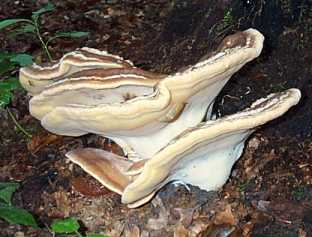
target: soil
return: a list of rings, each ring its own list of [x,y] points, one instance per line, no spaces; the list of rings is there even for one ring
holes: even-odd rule
[[[68,161],[63,154],[76,147],[97,147],[119,153],[119,148],[102,137],[91,135],[76,138],[56,136],[45,131],[37,120],[30,116],[28,110],[28,97],[25,91],[14,91],[14,97],[8,108],[15,116],[20,124],[33,135],[31,139],[26,138],[16,127],[5,109],[0,111],[0,181],[19,181],[21,186],[14,195],[13,204],[28,210],[35,216],[41,228],[10,224],[0,219],[0,236],[53,236],[48,227],[57,218],[75,217],[81,222],[81,232],[102,232],[110,236],[232,236],[270,236],[297,237],[312,236],[312,95],[312,66],[312,10],[310,1],[208,1],[199,0],[193,1],[137,0],[133,1],[111,0],[72,0],[60,1],[52,0],[57,9],[42,16],[40,21],[42,36],[47,37],[58,31],[90,31],[89,37],[78,39],[61,38],[51,42],[49,49],[56,60],[65,53],[84,46],[105,50],[131,60],[137,66],[147,70],[163,73],[171,73],[194,63],[211,50],[226,36],[234,32],[252,27],[262,31],[266,38],[262,55],[235,74],[219,95],[215,103],[214,112],[220,116],[234,113],[245,108],[254,101],[271,93],[294,87],[302,91],[302,101],[280,118],[268,123],[255,132],[247,142],[244,153],[233,169],[231,178],[219,192],[206,192],[194,187],[175,186],[171,184],[160,190],[155,199],[141,208],[129,209],[120,202],[120,196],[108,190],[79,168]],[[32,54],[38,63],[46,61],[45,55],[36,39],[30,35],[12,35],[13,27],[0,31],[0,51],[25,52]],[[46,0],[33,1],[27,0],[14,1],[2,0],[0,4],[0,19],[11,18],[29,18],[33,12],[45,4]]]

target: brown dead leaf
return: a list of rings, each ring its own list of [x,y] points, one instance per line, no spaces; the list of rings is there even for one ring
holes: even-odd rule
[[[190,230],[189,237],[195,237],[202,236],[204,234],[208,231],[209,231],[209,227],[211,226],[211,223],[205,223],[201,221],[199,221],[197,222],[188,229]],[[203,236],[208,236],[206,235],[205,235]]]
[[[269,212],[278,220],[284,223],[291,223],[294,221],[298,220],[302,220],[307,214],[308,213],[312,211],[312,206],[309,205],[303,202],[300,202],[300,203],[287,200],[275,200],[270,203],[269,208]]]
[[[54,197],[56,202],[57,209],[63,212],[64,217],[68,217],[70,212],[70,210],[71,208],[69,199],[68,199],[66,191],[62,190],[59,191],[54,193]]]
[[[226,204],[225,210],[217,213],[214,219],[214,224],[217,225],[222,225],[226,224],[231,225],[236,225],[238,221],[237,220],[232,212],[231,207],[229,204],[227,206]]]
[[[194,208],[186,208],[188,209],[180,208],[175,208],[173,211],[175,215],[179,218],[179,222],[180,222],[186,227],[188,227],[192,222],[193,218],[193,214],[195,210]]]
[[[143,230],[140,237],[149,237],[149,232],[145,230]]]
[[[181,224],[180,224],[175,228],[174,233],[174,237],[188,237],[188,230]]]
[[[127,225],[126,224],[124,231],[124,236],[131,237],[140,237],[140,230],[138,226],[134,225],[135,226]]]
[[[243,237],[247,237],[251,236],[253,228],[254,228],[255,223],[252,221],[250,221],[248,222],[242,226],[242,235]]]
[[[121,221],[117,221],[113,223],[114,224],[110,226],[110,229],[107,229],[106,232],[107,236],[114,237],[119,237],[123,236],[122,233],[123,233],[125,228],[124,223],[121,222]]]
[[[240,230],[234,226],[224,225],[212,225],[209,229],[209,237],[221,237],[219,236],[226,237],[242,237],[242,234]]]
[[[252,77],[252,80],[261,81],[259,80],[264,80],[269,76],[267,74],[262,72],[257,72],[259,73],[255,73]]]
[[[115,9],[111,7],[108,7],[107,10],[108,15],[112,16],[110,17],[115,17],[115,16],[119,17],[127,14],[126,13],[126,12],[121,10]]]
[[[93,197],[95,197],[107,194],[111,192],[111,191],[106,188],[98,182],[98,181],[91,177],[85,177],[79,176],[81,177],[74,177],[71,181],[72,185],[76,191],[77,190],[80,193],[86,196]]]
[[[121,237],[121,233],[120,232],[115,230],[111,230],[111,231],[106,232],[108,236],[113,237]]]
[[[148,220],[147,227],[152,230],[159,230],[164,228],[168,225],[170,213],[169,212],[164,205],[163,201],[161,199],[157,194],[153,200],[152,199],[152,204],[158,211],[158,218],[151,218]]]
[[[252,205],[258,209],[272,216],[273,216],[279,221],[286,224],[290,224],[294,221],[296,221],[304,219],[311,212],[312,214],[312,205],[308,202],[300,202],[300,203],[292,201],[281,199],[277,199],[279,200],[265,201],[261,200],[252,202]]]
[[[42,133],[44,134],[34,135],[31,140],[27,145],[28,150],[33,154],[37,153],[37,152],[45,146],[51,144],[59,142],[61,142],[63,137],[54,134],[48,133]]]
[[[307,233],[303,230],[305,229],[299,228],[298,233],[298,237],[307,237]]]
[[[160,210],[158,218],[151,218],[148,220],[147,227],[152,230],[159,230],[165,228],[168,224],[168,216],[165,212],[161,211]]]
[[[245,173],[247,177],[248,180],[257,176],[260,171],[264,168],[266,164],[273,160],[277,158],[277,157],[273,148],[269,153],[264,154],[262,159],[256,161],[251,157],[245,161],[244,166]]]

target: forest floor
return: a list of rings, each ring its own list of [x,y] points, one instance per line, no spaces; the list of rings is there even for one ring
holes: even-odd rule
[[[247,142],[243,155],[235,165],[230,179],[220,191],[207,193],[195,187],[189,191],[183,186],[168,185],[159,192],[153,201],[137,209],[129,209],[120,202],[120,196],[106,189],[91,177],[66,159],[64,154],[74,147],[91,146],[113,151],[119,149],[114,145],[110,145],[105,138],[90,134],[83,138],[63,137],[50,134],[40,126],[40,122],[30,116],[28,109],[29,97],[25,91],[16,90],[9,108],[23,127],[33,135],[29,140],[18,130],[5,109],[0,110],[0,181],[17,181],[22,184],[13,197],[14,205],[24,208],[33,214],[40,225],[40,229],[19,225],[12,225],[0,219],[0,236],[52,236],[47,226],[57,218],[75,217],[80,221],[83,231],[102,232],[110,236],[151,236],[182,236],[268,236],[299,237],[312,236],[312,66],[312,10],[306,6],[279,6],[279,12],[272,6],[245,4],[231,5],[231,1],[182,1],[148,0],[125,1],[77,0],[55,1],[56,10],[41,17],[42,34],[45,38],[56,31],[89,31],[89,37],[78,39],[56,39],[49,48],[55,60],[77,48],[85,46],[106,50],[130,60],[143,69],[163,73],[170,73],[194,63],[211,50],[227,35],[237,31],[253,27],[263,32],[266,38],[263,53],[255,60],[236,73],[217,98],[214,108],[215,113],[221,116],[234,113],[245,108],[254,101],[271,93],[295,87],[302,91],[302,101],[280,118],[269,123],[257,130]],[[0,51],[31,53],[37,62],[45,61],[45,56],[36,39],[28,35],[9,36],[11,29],[0,31]],[[2,0],[0,4],[0,19],[26,17],[48,1],[16,1]]]

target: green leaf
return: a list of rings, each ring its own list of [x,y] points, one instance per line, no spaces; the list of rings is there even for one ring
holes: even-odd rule
[[[12,224],[17,224],[30,225],[34,227],[37,227],[37,224],[33,216],[27,211],[23,209],[12,206],[0,206],[0,218],[1,218]]]
[[[6,187],[10,186],[14,186],[18,185],[19,187],[19,184],[14,182],[0,182],[0,189],[6,188]]]
[[[0,62],[4,61],[5,60],[10,60],[10,58],[16,55],[16,53],[6,52],[0,52]]]
[[[7,35],[7,36],[9,39],[14,41],[18,35],[25,34],[33,34],[31,35],[36,36],[36,29],[35,25],[27,23],[28,24],[22,24],[17,28],[16,28]]]
[[[5,61],[10,61],[12,65],[15,64],[17,64],[21,66],[25,66],[29,65],[33,63],[33,58],[31,55],[23,53],[16,53],[0,52],[0,73],[1,71],[1,63],[3,63],[3,62],[7,64],[8,62]]]
[[[32,15],[32,19],[35,21],[37,21],[40,15],[47,12],[53,11],[55,8],[53,4],[51,3],[49,3],[47,4],[38,10],[33,12]]]
[[[95,233],[88,233],[87,232],[86,237],[108,237],[106,235]]]
[[[64,32],[56,33],[54,37],[62,37],[77,38],[85,37],[89,35],[89,32],[77,31],[74,31],[70,32]]]
[[[21,88],[21,86],[17,78],[13,78],[13,77],[3,81],[0,81],[0,108],[3,108],[7,106],[10,102],[13,95],[11,92],[11,90]]]
[[[16,89],[22,88],[20,84],[18,79],[14,77],[11,77],[5,80],[1,81],[0,82],[0,91],[7,91],[5,90],[10,91]]]
[[[23,54],[23,53],[21,54],[17,54],[11,57],[10,56],[10,61],[14,63],[16,63],[23,67],[24,66],[25,66],[33,64],[33,58],[32,56],[28,54]]]
[[[10,103],[12,96],[13,96],[11,92],[6,90],[0,90],[0,108],[4,108]]]
[[[89,32],[77,31],[73,31],[71,32],[61,32],[57,33],[52,37],[51,37],[47,40],[47,44],[48,44],[52,41],[57,38],[65,37],[72,38],[79,38],[84,37],[89,35]]]
[[[80,226],[78,222],[75,218],[69,218],[67,219],[54,221],[51,226],[52,231],[56,233],[71,233],[76,232],[79,230]]]
[[[15,65],[11,62],[8,60],[1,60],[1,57],[0,60],[0,76],[11,71],[15,68]]]
[[[11,53],[5,52],[0,52],[0,62],[4,61],[4,60],[8,59],[8,58],[10,54]]]
[[[4,188],[1,190],[0,191],[0,199],[1,199],[7,204],[12,205],[11,200],[13,194],[16,190],[18,188],[11,186]]]
[[[8,19],[0,21],[0,29],[2,29],[11,25],[13,25],[20,22],[29,22],[27,23],[31,22],[30,20],[26,19]]]
[[[19,184],[17,183],[13,183],[1,182],[0,185],[0,199],[1,199],[7,204],[11,205],[11,199],[14,192],[19,188]]]
[[[15,31],[17,34],[26,33],[33,33],[35,34],[36,29],[34,25],[32,24],[26,24],[20,27],[20,28],[15,30]]]

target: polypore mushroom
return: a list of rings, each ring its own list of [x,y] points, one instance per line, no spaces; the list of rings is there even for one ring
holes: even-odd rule
[[[106,51],[102,51],[95,49],[84,47],[77,50],[66,54],[57,62],[49,63],[48,65],[42,66],[35,64],[29,67],[21,68],[19,77],[22,85],[30,94],[34,95],[40,93],[46,86],[51,84],[68,76],[78,71],[95,68],[108,68],[126,68],[133,67],[133,64],[129,61],[124,60],[121,57],[107,53]]]
[[[45,88],[42,92],[31,99],[29,105],[30,113],[39,120],[43,120],[46,117],[50,117],[52,111],[59,107],[91,108],[90,110],[99,106],[106,105],[110,106],[110,103],[121,104],[134,98],[151,94],[154,90],[153,88],[162,76],[151,73],[135,68],[118,68],[114,69],[93,69],[85,70],[75,73],[63,80],[58,81]],[[54,132],[63,135],[77,136],[87,133],[81,126],[78,127],[80,131],[76,135],[75,129],[64,124],[60,126],[56,126],[52,125]],[[84,117],[84,114],[79,115]],[[48,124],[47,126],[52,126]]]
[[[290,89],[286,91],[269,95],[266,99],[261,99],[253,103],[250,108],[246,109],[241,112],[215,120],[201,123],[195,127],[190,128],[175,138],[148,160],[143,160],[135,162],[102,150],[87,148],[69,152],[66,156],[75,163],[82,167],[85,171],[94,177],[107,187],[112,190],[120,194],[122,202],[129,205],[129,207],[135,207],[141,205],[150,200],[157,191],[169,182],[174,181],[181,181],[185,183],[197,186],[204,190],[215,190],[222,186],[229,177],[232,166],[242,153],[245,141],[256,127],[284,114],[290,107],[298,103],[300,96],[300,91],[296,89]]]
[[[31,114],[40,119],[43,126],[50,131],[58,134],[76,136],[88,133],[96,133],[113,139],[127,151],[134,150],[141,159],[150,158],[176,136],[188,128],[196,125],[202,121],[206,114],[209,119],[214,100],[217,95],[229,78],[245,64],[259,55],[263,45],[263,36],[257,31],[252,29],[226,37],[217,50],[194,65],[183,71],[170,76],[155,75],[135,68],[83,70],[77,74],[67,77],[46,87],[41,93],[33,97],[30,102],[30,108]]]

